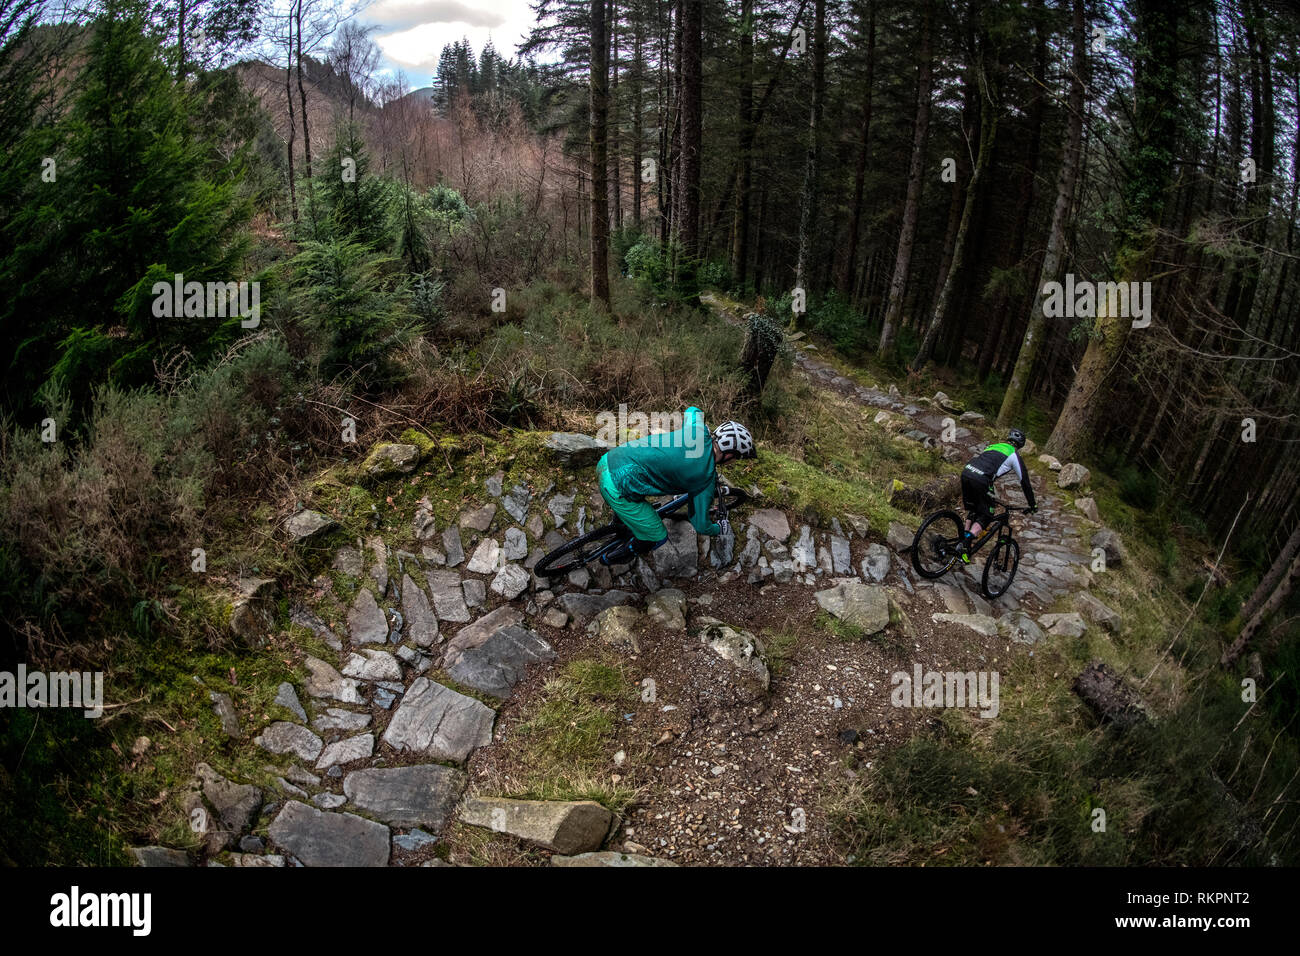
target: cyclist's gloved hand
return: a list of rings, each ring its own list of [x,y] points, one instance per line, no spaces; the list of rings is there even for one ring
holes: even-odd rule
[[[718,535],[721,536],[732,536],[732,530],[729,522],[725,517],[717,521],[720,528]]]

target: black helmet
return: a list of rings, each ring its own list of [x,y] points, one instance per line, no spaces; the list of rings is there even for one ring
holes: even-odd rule
[[[1018,449],[1022,449],[1025,444],[1026,438],[1023,432],[1017,429],[1011,429],[1007,437],[1008,442]]]

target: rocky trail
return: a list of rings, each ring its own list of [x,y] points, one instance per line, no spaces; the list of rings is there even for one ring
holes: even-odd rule
[[[1118,538],[1096,522],[1095,504],[1068,493],[1087,484],[1086,470],[1069,464],[1033,476],[1040,511],[1014,520],[1022,557],[1013,587],[995,603],[978,593],[984,556],[937,583],[917,579],[906,553],[917,523],[875,529],[853,514],[816,528],[758,500],[733,517],[734,540],[699,538],[687,522],[670,522],[670,542],[634,567],[580,571],[558,580],[539,579],[531,569],[546,551],[608,517],[591,477],[603,447],[585,436],[556,434],[546,442],[554,469],[543,475],[493,473],[455,521],[439,528],[426,498],[398,536],[375,534],[335,551],[332,570],[289,597],[294,622],[330,654],[302,653],[300,682],[280,685],[275,718],[240,739],[264,752],[273,788],[232,781],[200,763],[187,807],[211,865],[452,865],[472,862],[466,833],[480,833],[475,861],[530,865],[740,865],[845,863],[822,799],[835,783],[869,779],[874,760],[934,720],[934,711],[891,704],[894,672],[996,670],[1038,643],[1121,626],[1117,615],[1089,593],[1097,548],[1113,563],[1124,559]],[[636,792],[618,816],[595,801],[513,800],[499,795],[528,792],[529,752],[518,745],[533,705],[568,664],[593,657],[617,661],[631,691],[609,736],[604,785]],[[851,402],[868,422],[961,460],[984,447],[983,420],[942,396],[915,398],[855,383],[801,349],[795,364],[813,383]],[[272,581],[248,581],[231,625],[255,627],[276,595]],[[291,546],[320,541],[333,531],[332,518],[301,510],[284,524]],[[398,476],[412,473],[419,455],[411,445],[378,448],[376,459]],[[145,846],[134,851],[142,865],[191,863],[180,850]],[[242,735],[228,697],[211,695],[228,735]]]

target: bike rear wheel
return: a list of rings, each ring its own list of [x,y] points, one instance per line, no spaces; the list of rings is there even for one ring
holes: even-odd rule
[[[546,555],[537,564],[533,570],[540,576],[553,577],[561,576],[584,566],[599,556],[605,549],[618,542],[632,539],[631,533],[622,523],[611,523],[596,529],[569,542]]]
[[[1018,566],[1019,550],[1016,541],[1010,538],[1004,538],[997,543],[986,561],[982,577],[981,590],[987,598],[994,599],[1001,596],[1010,586],[1015,576]]]
[[[911,550],[911,559],[914,570],[923,577],[929,579],[939,578],[949,570],[960,556],[964,530],[963,521],[957,513],[952,511],[939,511],[926,518],[915,535]]]

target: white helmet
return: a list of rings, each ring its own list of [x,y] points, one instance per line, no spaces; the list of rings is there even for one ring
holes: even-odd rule
[[[713,433],[719,448],[722,452],[733,451],[738,452],[741,458],[756,458],[756,447],[752,435],[746,427],[736,421],[727,421],[718,426]]]

